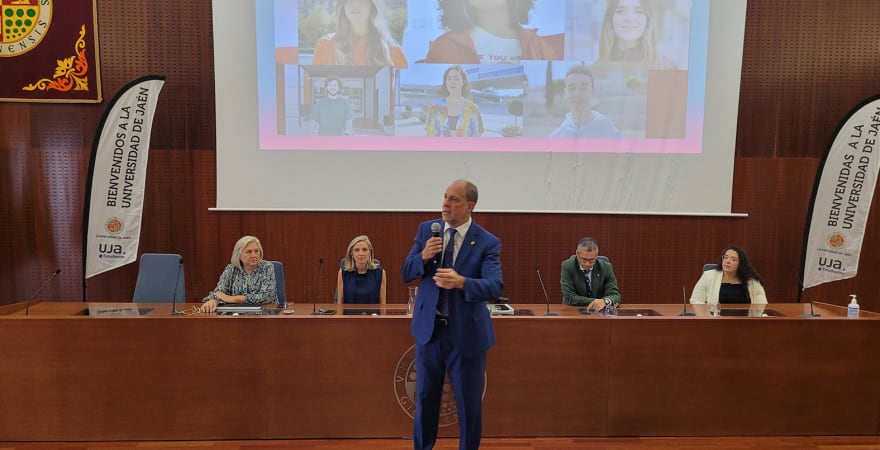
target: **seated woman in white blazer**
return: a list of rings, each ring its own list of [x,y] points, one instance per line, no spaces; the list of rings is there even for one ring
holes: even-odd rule
[[[691,304],[733,304],[737,303],[766,304],[767,300],[762,277],[753,269],[746,254],[741,248],[734,246],[729,246],[724,252],[719,263],[715,269],[706,270],[697,283],[690,299]]]

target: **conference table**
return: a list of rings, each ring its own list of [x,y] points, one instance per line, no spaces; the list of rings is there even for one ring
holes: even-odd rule
[[[363,307],[295,304],[290,312],[274,309],[239,315],[198,313],[194,304],[176,305],[186,315],[174,316],[168,303],[36,302],[28,310],[22,302],[0,307],[0,441],[41,441],[186,440],[407,437],[411,435],[415,384],[413,339],[405,305]],[[580,313],[580,308],[562,305],[513,304],[515,315],[492,315],[498,343],[488,353],[484,402],[484,435],[496,437],[555,436],[875,435],[880,434],[880,314],[862,311],[859,318],[846,318],[845,308],[815,302],[812,318],[809,304],[779,303],[757,308],[724,306],[721,316],[712,316],[705,305],[687,305],[694,316],[681,316],[682,304],[625,304],[616,317]],[[440,431],[442,436],[458,436],[452,391],[445,389]]]

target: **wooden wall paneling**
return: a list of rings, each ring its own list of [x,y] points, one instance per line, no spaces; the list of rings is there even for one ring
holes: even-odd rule
[[[809,180],[814,172],[814,160],[802,160],[799,168],[791,165],[791,159],[769,164],[763,159],[739,158],[736,201],[763,207],[737,211],[749,214],[748,218],[637,216],[534,214],[522,219],[519,215],[477,213],[474,218],[502,238],[506,296],[519,303],[540,301],[544,298],[536,282],[535,269],[540,268],[552,302],[559,301],[558,268],[561,261],[572,253],[576,240],[587,233],[598,239],[603,253],[612,257],[626,300],[644,302],[679,301],[681,285],[691,290],[701,264],[716,258],[721,248],[732,242],[747,249],[756,267],[768,280],[768,290],[776,299],[791,300],[796,296],[793,268],[798,264],[809,189],[777,192],[787,179]],[[165,195],[169,205],[180,209],[164,215],[160,204],[145,216],[141,251],[181,252],[186,260],[188,298],[195,302],[213,287],[230,254],[233,243],[241,235],[249,232],[263,239],[269,258],[285,261],[289,283],[296,301],[314,299],[313,281],[318,257],[326,259],[320,278],[319,300],[331,297],[334,289],[336,265],[349,239],[359,232],[369,234],[388,273],[390,302],[404,302],[403,285],[398,269],[409,249],[416,224],[437,214],[417,213],[212,212],[197,206],[194,211],[185,206],[187,196]],[[135,267],[128,267],[106,274],[119,287],[104,299],[129,298],[136,274]],[[213,201],[209,189],[202,191],[201,203]],[[165,204],[151,188],[146,198]],[[157,190],[166,189],[170,182],[150,184]],[[164,151],[152,154],[174,158],[174,152]],[[799,194],[801,201],[791,201]]]
[[[151,3],[142,1],[118,2],[107,0],[99,0],[97,4],[99,43],[101,59],[102,80],[106,100],[101,105],[101,111],[123,85],[140,76],[146,75],[148,71],[150,32],[149,21]],[[166,2],[152,2],[154,15],[169,18],[171,14],[158,14],[159,11],[173,11]]]
[[[737,124],[736,156],[771,157],[775,155],[778,144],[775,139],[778,125],[775,119],[779,113],[779,90],[780,80],[777,63],[781,53],[779,47],[772,44],[781,39],[781,30],[777,20],[767,20],[768,17],[774,17],[772,7],[769,3],[750,1],[747,6],[739,105]]]
[[[823,152],[843,116],[863,99],[880,92],[880,82],[875,75],[880,65],[876,57],[877,49],[876,39],[870,38],[874,26],[872,18],[880,11],[880,4],[869,0],[858,0],[846,2],[808,1],[762,1],[750,0],[748,5],[741,88],[737,151],[739,156],[817,157]]]
[[[783,20],[777,22],[783,34],[775,44],[783,47],[782,58],[778,61],[780,72],[779,94],[781,103],[780,114],[777,121],[779,125],[778,132],[788,134],[787,138],[779,148],[780,156],[797,156],[807,145],[813,132],[815,113],[816,84],[818,76],[815,63],[817,49],[815,45],[817,39],[815,31],[820,25],[816,2],[812,2],[799,9],[792,8],[779,12]],[[787,155],[786,151],[797,152]]]
[[[806,61],[806,67],[814,67],[817,74],[816,84],[811,88],[816,100],[812,106],[816,117],[810,128],[809,141],[804,145],[820,145],[822,152],[833,137],[836,127],[853,107],[866,98],[880,93],[880,82],[876,75],[880,67],[877,54],[880,49],[876,39],[864,39],[877,31],[872,17],[880,12],[880,3],[862,0],[851,5],[846,2],[817,2],[818,28],[830,31],[826,33],[815,33],[810,46],[815,48],[810,61]]]
[[[32,192],[27,181],[30,167],[29,160],[33,152],[30,151],[30,139],[31,125],[30,108],[22,104],[0,103],[0,116],[4,119],[0,126],[0,171],[3,175],[0,179],[3,194],[0,198],[0,206],[3,210],[0,214],[0,251],[7,255],[19,255],[15,263],[6,265],[6,270],[0,271],[0,285],[10,298],[5,299],[6,303],[26,298],[24,292],[39,287],[39,272],[41,268],[35,246],[32,201]]]
[[[804,222],[815,168],[836,123],[856,102],[879,91],[876,33],[871,20],[880,10],[880,2],[861,0],[843,2],[750,0],[748,4],[734,178],[733,211],[748,213],[747,218],[549,214],[483,214],[477,209],[476,219],[502,238],[505,292],[515,303],[543,300],[534,270],[540,268],[552,302],[559,300],[558,267],[581,235],[592,234],[612,259],[627,301],[679,301],[682,283],[689,292],[699,274],[696,268],[730,242],[744,246],[768,282],[768,291],[776,298],[795,297],[790,267],[799,265]],[[102,85],[110,98],[127,82],[151,72],[168,75],[155,117],[140,251],[180,252],[185,258],[188,300],[197,301],[213,287],[237,237],[254,233],[266,243],[267,256],[284,261],[289,284],[297,301],[311,301],[316,258],[324,257],[318,296],[329,298],[335,288],[335,265],[353,235],[366,232],[371,237],[388,273],[390,302],[405,301],[398,269],[410,246],[417,222],[437,216],[435,212],[415,213],[215,212],[216,174],[211,2],[178,3],[167,0],[120,2],[98,0]],[[107,102],[97,105],[1,104],[0,143],[4,168],[0,250],[25,256],[0,274],[0,290],[7,293],[0,304],[26,298],[57,266],[64,272],[41,296],[48,299],[78,300],[81,292],[81,227],[85,173],[95,128]],[[880,309],[880,298],[874,298],[880,231],[876,210],[870,220],[858,278],[812,288],[813,297],[841,305],[849,292],[860,293],[865,309]],[[130,299],[137,273],[136,263],[91,279],[88,286],[92,300]],[[436,212],[438,204],[424,206]]]
[[[193,148],[215,148],[214,72],[212,27],[193,26],[204,22],[211,23],[211,2],[200,2],[193,8],[175,8],[175,12],[168,17],[156,14],[151,15],[151,29],[156,31],[149,36],[150,70],[164,74],[168,77],[160,101],[167,101],[167,107],[161,116],[157,114],[157,125],[166,131],[156,143],[158,148],[178,149]]]
[[[765,279],[769,298],[773,301],[791,301],[797,298],[797,277],[795,273],[799,270],[805,220],[811,192],[816,160],[811,159],[775,158],[738,158],[737,172],[734,185],[734,212],[749,214],[742,241],[730,243],[742,246],[749,256],[753,266]]]

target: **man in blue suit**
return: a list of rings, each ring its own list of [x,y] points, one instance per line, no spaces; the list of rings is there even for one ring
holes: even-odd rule
[[[442,204],[442,218],[420,223],[413,247],[402,265],[402,278],[407,282],[417,279],[421,280],[414,308],[411,327],[415,342],[416,357],[415,362],[417,394],[414,428],[414,449],[432,449],[437,437],[444,376],[448,373],[454,391],[460,432],[460,449],[478,449],[480,444],[482,418],[481,414],[487,351],[496,341],[486,302],[499,298],[503,287],[500,256],[501,244],[498,238],[472,221],[471,215],[478,199],[478,187],[466,180],[456,180],[447,187]],[[435,231],[442,230],[442,234],[434,236],[432,225]]]

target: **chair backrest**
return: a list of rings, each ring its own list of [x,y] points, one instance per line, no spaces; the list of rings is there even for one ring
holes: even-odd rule
[[[283,264],[278,261],[270,261],[274,267],[276,282],[276,292],[279,304],[283,308],[286,304],[286,285],[285,281]]]
[[[186,298],[185,291],[185,276],[181,256],[177,254],[143,253],[140,258],[138,276],[133,297],[133,302],[172,302],[175,298],[177,302],[184,303]]]
[[[718,267],[717,263],[705,263],[703,267],[703,272],[710,270],[716,270]]]

